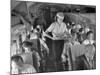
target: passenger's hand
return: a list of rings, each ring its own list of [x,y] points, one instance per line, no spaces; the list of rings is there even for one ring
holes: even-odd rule
[[[62,62],[66,62],[66,60],[67,60],[65,55],[62,54],[61,56]]]
[[[43,39],[41,40],[46,41],[46,38],[44,37],[41,38]]]
[[[37,62],[38,67],[40,67],[40,62]]]
[[[43,32],[43,33],[44,38],[47,34],[46,32]]]

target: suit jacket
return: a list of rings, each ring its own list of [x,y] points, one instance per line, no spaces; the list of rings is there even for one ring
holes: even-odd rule
[[[90,64],[85,55],[83,55],[78,57],[77,57],[74,63],[73,69],[76,70],[84,70],[95,69],[95,62],[94,64],[95,60],[93,58],[92,63],[93,61],[92,66],[91,68]]]

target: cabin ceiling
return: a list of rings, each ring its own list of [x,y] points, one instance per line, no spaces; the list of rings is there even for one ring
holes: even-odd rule
[[[53,16],[52,14],[53,18],[51,18],[51,20],[49,15],[52,15],[49,13],[51,13],[55,14],[57,12],[61,11],[67,13],[74,13],[77,15],[79,14],[77,13],[86,14],[90,13],[88,14],[92,13],[93,14],[93,18],[95,15],[96,9],[95,8],[97,7],[94,6],[80,5],[64,4],[50,3],[38,2],[24,1],[16,1],[12,0],[11,5],[11,12],[14,11],[15,11],[23,15],[26,19],[27,20],[29,19],[27,17],[28,11],[31,15],[32,20],[34,23],[34,17],[37,18],[38,18],[41,20],[37,22],[39,23],[42,19],[42,23],[43,21],[45,24],[43,25],[48,24],[52,23],[50,21],[54,18],[54,14]],[[95,25],[95,18],[94,17],[92,23],[93,22]],[[17,16],[15,20],[19,18]],[[87,18],[86,16],[88,15],[84,16]],[[92,17],[88,18],[91,19],[91,18]],[[19,23],[21,22],[19,21],[18,21]],[[46,19],[45,21],[44,18]],[[89,14],[88,16],[90,16]],[[46,23],[44,22],[46,21]]]

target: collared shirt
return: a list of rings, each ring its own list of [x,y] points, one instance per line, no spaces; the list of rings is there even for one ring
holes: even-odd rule
[[[21,74],[26,73],[36,73],[36,70],[32,65],[28,64],[23,64],[23,67],[21,67],[20,72]]]
[[[31,39],[37,39],[38,37],[36,33],[31,33],[30,38]]]
[[[81,44],[77,41],[74,41],[73,44],[71,42],[67,43],[64,44],[64,48],[62,54],[63,55],[68,55],[67,52],[70,46],[71,48],[74,44],[75,47],[75,45],[79,45]]]
[[[83,43],[85,45],[91,44],[91,45],[96,42],[94,40],[90,40],[86,39]]]
[[[22,34],[21,39],[22,37],[22,42],[26,40],[26,34]]]
[[[75,45],[79,45],[81,44],[77,41],[75,41],[69,45],[72,45],[70,46]]]
[[[20,67],[17,67],[13,69],[12,68],[11,74],[21,74],[32,73],[36,73],[37,71],[36,70],[32,65],[28,64],[24,64]]]
[[[65,34],[64,33],[68,31],[65,23],[63,21],[59,26],[59,23],[57,22],[53,22],[55,23],[52,23],[48,29],[47,28],[46,32],[52,32],[54,38],[55,37],[61,35],[61,36]]]

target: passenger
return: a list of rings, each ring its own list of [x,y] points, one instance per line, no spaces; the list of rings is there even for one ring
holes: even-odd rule
[[[81,28],[81,25],[79,24],[78,23],[75,27],[76,32],[78,33],[80,28]]]
[[[77,37],[79,42],[80,42],[81,45],[84,40],[83,38],[84,30],[85,29],[81,28],[79,29],[79,33],[77,33],[78,37]]]
[[[88,33],[87,31],[87,36],[86,34],[87,38],[88,39],[84,40],[83,44],[86,45],[91,44],[91,45],[95,44],[94,35],[93,31],[89,31]]]
[[[36,28],[35,28],[31,31],[30,38],[31,39],[38,39],[42,36],[41,33],[42,35],[42,30],[40,25],[37,25]]]
[[[95,69],[96,65],[94,64],[96,64],[95,59],[96,61],[95,54],[95,49],[89,49],[85,52],[86,53],[82,55],[77,57],[75,61],[74,70],[84,70]]]
[[[42,51],[46,51],[49,55],[49,49],[47,45],[44,40],[43,32],[44,32],[40,25],[37,25],[36,29],[37,29],[38,40],[39,39],[41,45]]]
[[[41,59],[39,53],[37,52],[38,51],[33,48],[32,47],[32,43],[31,42],[27,42],[27,41],[23,43],[23,48],[25,51],[26,52],[22,54],[23,58],[24,58],[27,60],[26,63],[32,64],[35,68],[38,72],[38,70],[39,66],[40,68],[40,63]]]
[[[62,54],[61,58],[62,56],[62,61],[65,62],[68,60],[70,60],[65,57],[69,55],[68,53],[68,49],[72,46],[75,45],[73,46],[77,45],[81,45],[80,44],[78,41],[76,32],[73,30],[71,30],[71,33],[72,37],[68,43],[67,41],[64,45],[64,48]]]
[[[25,53],[27,53],[32,52],[31,47],[32,49],[32,43],[27,41],[24,41],[22,45],[22,46],[25,51]]]
[[[76,28],[76,24],[73,22],[72,23],[72,29],[75,29]]]
[[[30,40],[34,39],[38,39],[38,37],[36,33],[37,33],[36,29],[35,29],[31,31],[30,34]]]
[[[71,35],[72,35],[70,43],[72,45],[79,45],[80,43],[78,41],[77,34],[75,30],[71,30]]]
[[[23,61],[22,57],[20,56],[16,56],[18,55],[11,57],[11,74],[17,74],[30,73],[36,73],[36,72],[35,68],[31,65],[29,64],[25,64]]]
[[[90,31],[90,29],[87,25],[84,29],[85,34],[86,33]]]
[[[73,21],[72,24],[68,25],[68,30],[70,35],[71,34],[71,30],[75,28],[75,23]],[[69,23],[68,22],[68,24],[69,24]]]
[[[83,40],[86,40],[87,39],[87,35],[86,35],[88,31],[89,33],[90,29],[87,25],[85,28],[84,26],[84,29]]]

